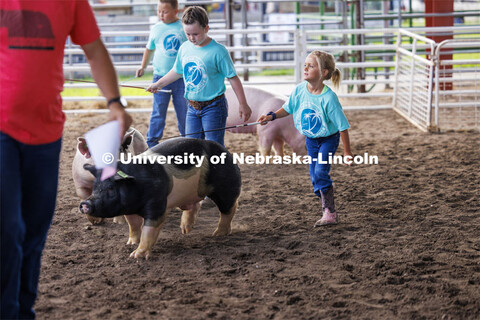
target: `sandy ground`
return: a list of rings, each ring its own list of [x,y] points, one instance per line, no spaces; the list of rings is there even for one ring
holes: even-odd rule
[[[391,110],[346,112],[351,124],[351,142],[355,154],[368,153],[379,157],[379,165],[334,166],[331,173],[335,182],[337,210],[340,214],[340,224],[315,230],[312,225],[321,215],[320,201],[313,194],[306,165],[241,165],[243,184],[239,208],[233,224],[233,234],[226,237],[211,237],[219,218],[216,208],[202,208],[195,228],[188,236],[180,233],[180,211],[172,211],[149,260],[135,260],[128,257],[134,248],[126,245],[129,226],[114,224],[109,220],[93,227],[78,210],[79,199],[75,194],[71,172],[77,137],[106,121],[106,115],[68,115],[64,136],[57,210],[44,253],[36,311],[39,319],[316,319],[340,318],[373,319],[480,319],[480,153],[478,132],[450,132],[439,134],[422,133]],[[226,133],[226,144],[231,152],[256,154],[256,136]],[[135,114],[135,127],[145,135],[149,114]],[[171,112],[165,137],[177,135]]]

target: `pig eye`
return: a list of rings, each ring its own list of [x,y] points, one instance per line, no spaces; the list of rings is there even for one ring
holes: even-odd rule
[[[111,198],[115,196],[115,191],[113,187],[109,187],[106,191],[107,191],[108,198],[109,197]]]

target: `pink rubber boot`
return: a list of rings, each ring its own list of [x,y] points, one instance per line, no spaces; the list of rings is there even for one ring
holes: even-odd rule
[[[336,211],[332,213],[330,211],[328,208],[325,208],[323,212],[323,214],[322,218],[315,223],[314,227],[324,226],[329,225],[333,225],[338,223],[338,218],[337,213]]]
[[[335,209],[334,196],[334,191],[332,185],[325,193],[321,191],[322,209],[323,214],[321,219],[316,222],[314,226],[315,227],[328,225],[337,224],[338,222],[338,218],[337,213]]]

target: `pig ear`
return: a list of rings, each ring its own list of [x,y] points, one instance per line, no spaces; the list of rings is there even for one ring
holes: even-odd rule
[[[81,137],[79,137],[78,139],[77,137],[78,145],[77,143],[77,148],[82,155],[87,159],[91,157],[85,138]]]
[[[128,146],[132,143],[133,137],[133,135],[129,135],[125,137],[122,143],[122,147],[121,145],[122,150],[127,150]]]
[[[120,170],[119,169],[115,175],[114,174],[114,179],[115,181],[124,180],[133,180],[136,179],[132,176],[129,176],[129,175]]]
[[[129,129],[125,134],[122,143],[122,147],[121,145],[122,150],[126,151],[129,145],[132,143],[133,139],[133,135],[135,134],[135,130],[133,128],[129,128]]]
[[[98,172],[95,166],[87,163],[88,164],[84,164],[83,167],[86,170],[90,172],[96,177]]]
[[[126,131],[125,136],[126,137],[128,135],[133,136],[133,135],[135,131],[135,129],[131,127],[128,127],[130,128]]]

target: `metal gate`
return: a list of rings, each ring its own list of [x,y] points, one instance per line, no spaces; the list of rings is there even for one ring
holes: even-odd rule
[[[409,31],[400,29],[397,40],[395,81],[393,105],[393,109],[413,124],[423,131],[428,131],[431,125],[432,93],[435,65],[433,61],[421,56],[430,53],[434,53],[435,42],[425,37],[413,33]]]
[[[434,90],[434,123],[436,128],[444,130],[480,130],[480,59],[471,58],[477,56],[480,52],[480,40],[466,39],[453,39],[443,41],[437,46],[435,54],[436,68],[435,75],[435,83],[437,83]],[[455,59],[446,59],[441,52],[453,52],[455,49]]]

